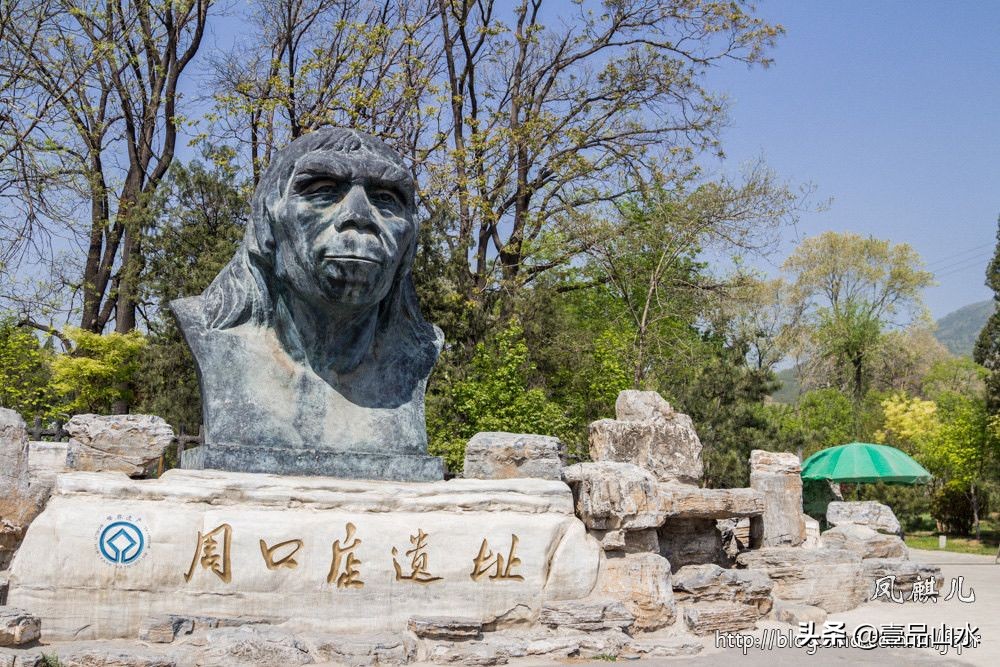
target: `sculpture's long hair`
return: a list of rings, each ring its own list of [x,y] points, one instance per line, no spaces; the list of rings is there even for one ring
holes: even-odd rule
[[[267,327],[274,327],[275,307],[274,263],[275,251],[272,204],[284,195],[298,159],[312,152],[329,151],[348,154],[357,152],[360,159],[367,153],[383,161],[395,164],[407,173],[400,155],[377,139],[346,128],[324,128],[298,138],[278,153],[262,175],[251,202],[251,217],[242,243],[234,257],[206,289],[202,296],[205,312],[205,323],[208,329],[227,329],[246,324]],[[401,325],[413,338],[414,348],[429,356],[430,365],[435,361],[442,343],[440,331],[424,320],[420,311],[412,279],[412,267],[416,252],[416,229],[410,244],[404,252],[389,292],[379,306],[379,329]],[[406,204],[415,217],[412,182]]]

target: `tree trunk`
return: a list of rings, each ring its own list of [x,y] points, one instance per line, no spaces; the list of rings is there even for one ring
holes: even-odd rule
[[[979,515],[979,505],[975,482],[970,483],[970,499],[972,508],[974,524],[974,528],[977,540],[981,540],[981,531]]]

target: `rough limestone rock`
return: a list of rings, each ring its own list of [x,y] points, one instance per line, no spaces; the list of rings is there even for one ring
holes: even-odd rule
[[[607,552],[619,552],[627,554],[636,553],[659,553],[659,543],[657,529],[651,528],[633,531],[615,530],[592,530],[587,532],[601,543],[602,548]]]
[[[603,530],[625,529],[630,531],[658,527],[663,523],[664,516],[660,503],[656,480],[651,473],[633,464],[604,461],[598,462],[580,463],[564,468],[562,472],[563,480],[572,488],[576,506],[576,513],[588,528]]]
[[[20,646],[31,642],[39,638],[41,623],[39,618],[21,609],[10,607],[0,607],[0,646]]]
[[[826,620],[828,615],[826,611],[819,607],[807,605],[790,603],[780,599],[775,599],[773,603],[772,616],[776,621],[787,623],[796,627],[801,623],[813,622],[817,626],[821,626]]]
[[[671,574],[670,563],[659,554],[647,553],[635,553],[606,559],[602,564],[597,586],[598,594],[620,600],[635,620],[633,630],[651,632],[672,624],[675,619],[674,595],[671,586]]]
[[[542,608],[538,618],[540,624],[554,628],[566,628],[591,632],[612,629],[626,630],[632,626],[635,620],[622,601],[604,597],[592,597],[588,599],[546,603]]]
[[[805,539],[801,546],[808,549],[821,548],[820,532],[820,525],[818,521],[807,514],[803,514],[802,517],[805,528]]]
[[[301,665],[315,662],[309,651],[308,646],[300,639],[282,630],[265,626],[247,625],[233,628],[221,628],[209,631],[205,638],[204,662],[208,664],[228,665],[235,667],[257,667],[265,665]]]
[[[750,458],[750,484],[752,488],[763,493],[765,498],[765,510],[763,516],[763,546],[798,546],[805,540],[805,528],[802,518],[802,493],[801,464],[796,454],[752,450]]]
[[[725,569],[713,564],[691,565],[681,568],[674,574],[672,582],[675,600],[680,604],[712,602],[731,602],[750,606],[757,610],[758,616],[762,616],[770,611],[772,603],[771,593],[773,585],[767,574],[759,570]]]
[[[830,613],[852,609],[862,603],[867,597],[867,584],[862,573],[861,558],[853,551],[826,549],[806,549],[790,547],[764,547],[760,549],[743,552],[736,558],[738,566],[743,568],[764,570],[773,582],[772,595],[793,604],[803,604],[820,607]]]
[[[895,558],[904,559],[908,558],[908,551],[902,539],[896,535],[881,534],[865,526],[856,524],[842,524],[822,533],[820,540],[823,548],[832,549],[845,549],[857,553],[862,559],[877,558]]]
[[[466,446],[463,474],[465,478],[486,479],[503,479],[524,477],[560,480],[563,463],[564,445],[556,438],[551,436],[497,432],[481,432],[473,436]]]
[[[940,567],[935,565],[919,563],[914,561],[889,558],[870,558],[862,561],[863,575],[869,585],[869,597],[874,593],[876,581],[890,575],[895,577],[894,582],[894,588],[905,595],[911,592],[915,581],[934,577],[939,587],[944,580]]]
[[[30,483],[29,464],[29,443],[25,422],[17,412],[0,407],[0,570],[6,569],[28,526],[41,510],[48,496],[48,489]]]
[[[658,486],[661,510],[666,518],[703,519],[722,519],[758,516],[764,513],[766,507],[764,493],[748,488],[724,489],[708,489],[672,483],[665,483]]]
[[[461,640],[472,638],[477,638],[481,635],[483,624],[481,620],[451,617],[414,617],[408,620],[408,629],[420,638],[434,639]]]
[[[690,656],[700,653],[704,647],[703,643],[690,636],[678,636],[676,637],[662,637],[635,639],[629,642],[624,653],[626,658],[635,657],[667,657]]]
[[[604,419],[592,423],[589,428],[590,456],[595,461],[612,461],[634,463],[650,471],[661,481],[675,480],[696,485],[703,477],[702,446],[689,416],[677,412],[656,392],[627,390],[620,393],[616,401],[616,420]]]
[[[383,482],[172,469],[156,480],[132,480],[120,473],[66,473],[59,476],[53,498],[29,530],[11,568],[10,603],[34,611],[42,620],[43,640],[137,637],[143,618],[168,614],[220,617],[277,624],[294,620],[296,631],[337,631],[367,635],[405,631],[409,618],[426,615],[447,600],[446,614],[504,625],[535,616],[546,602],[586,598],[595,587],[602,550],[574,515],[572,491],[562,482],[536,479],[455,480],[426,483]],[[108,557],[130,559],[125,565]]]
[[[684,612],[684,620],[687,627],[691,632],[697,635],[708,635],[717,632],[732,632],[754,627],[759,617],[757,610],[750,606],[736,603],[717,602],[708,604],[685,607]]]
[[[194,630],[195,624],[193,619],[177,615],[160,615],[144,618],[141,622],[138,637],[141,641],[146,641],[154,643],[172,643],[179,635],[190,635]]]
[[[877,532],[901,536],[902,534],[900,523],[890,507],[875,501],[861,501],[841,502],[833,501],[827,505],[826,520],[831,526],[838,526],[846,524],[855,524],[865,526]]]
[[[318,661],[331,662],[352,667],[372,665],[402,665],[415,661],[417,656],[417,643],[411,637],[389,634],[364,637],[353,636],[347,637],[329,638],[315,642],[312,652]]]
[[[0,518],[4,518],[13,523],[19,523],[30,510],[25,504],[28,495],[28,440],[25,422],[17,412],[4,408],[0,408]]]
[[[174,436],[172,429],[162,418],[150,415],[104,415],[85,414],[72,417],[63,428],[70,434],[68,453],[68,468],[81,471],[119,471],[131,476],[141,476],[156,462],[171,443]]]
[[[474,667],[487,667],[509,663],[510,655],[506,649],[492,642],[482,641],[471,641],[451,644],[441,644],[434,647],[429,653],[428,657],[430,661],[436,664],[451,664],[470,665]]]
[[[689,565],[709,563],[728,564],[728,557],[725,552],[722,534],[715,519],[668,519],[659,530],[658,535],[661,555],[668,559],[674,572],[680,568]]]
[[[29,441],[28,467],[30,484],[44,484],[51,490],[57,474],[70,470],[68,461],[69,443],[65,442]]]

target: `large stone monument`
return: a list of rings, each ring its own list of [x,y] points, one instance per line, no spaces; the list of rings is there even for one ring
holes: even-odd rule
[[[425,384],[443,343],[441,331],[421,317],[411,277],[417,234],[414,179],[398,154],[375,138],[350,130],[328,127],[297,139],[275,155],[253,195],[251,220],[238,252],[202,295],[173,301],[172,307],[197,362],[202,394],[206,445],[184,453],[183,468],[413,481],[443,479],[441,459],[427,456],[424,405]]]

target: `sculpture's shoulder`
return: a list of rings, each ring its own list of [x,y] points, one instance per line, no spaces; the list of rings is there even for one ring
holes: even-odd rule
[[[182,331],[186,338],[193,334],[202,334],[206,331],[204,298],[199,295],[172,300],[169,305]]]

